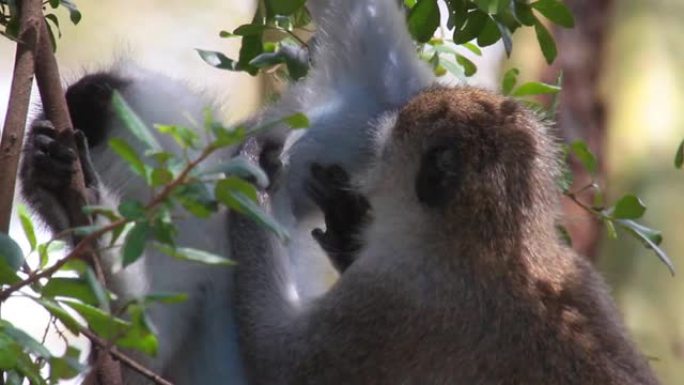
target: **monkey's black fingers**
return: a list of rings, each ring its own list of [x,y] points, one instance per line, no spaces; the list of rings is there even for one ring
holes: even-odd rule
[[[50,121],[46,120],[38,120],[33,123],[31,127],[31,132],[30,130],[31,135],[45,135],[50,137],[54,139],[57,137],[57,132],[53,125]]]

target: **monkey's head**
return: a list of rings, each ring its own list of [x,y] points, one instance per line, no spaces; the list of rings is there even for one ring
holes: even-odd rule
[[[487,91],[468,87],[450,88],[430,88],[415,97],[399,111],[395,121],[388,123],[380,146],[381,158],[372,177],[378,184],[376,192],[402,201],[401,207],[418,207],[421,216],[450,232],[477,232],[479,237],[494,238],[513,231],[518,232],[530,219],[552,227],[557,193],[555,181],[558,167],[556,147],[535,115],[513,100]]]

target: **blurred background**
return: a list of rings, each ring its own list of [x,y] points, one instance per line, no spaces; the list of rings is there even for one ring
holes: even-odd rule
[[[584,139],[600,159],[600,178],[611,201],[628,192],[636,193],[648,207],[644,223],[663,232],[663,247],[681,273],[684,268],[684,170],[676,170],[673,164],[674,154],[684,135],[684,14],[684,0],[565,0],[574,12],[577,24],[574,30],[553,29],[559,49],[559,57],[551,68],[546,65],[531,30],[516,32],[513,57],[507,60],[500,46],[486,49],[472,83],[496,90],[502,73],[508,68],[519,67],[524,80],[542,80],[553,83],[562,70],[564,78],[557,129],[558,135],[568,140]],[[198,0],[191,2],[175,0],[121,1],[112,2],[76,2],[84,15],[81,23],[74,28],[65,13],[59,13],[63,37],[58,42],[57,56],[65,82],[76,79],[85,72],[104,68],[117,59],[128,58],[143,66],[187,81],[191,86],[210,93],[225,106],[224,118],[235,121],[258,108],[271,83],[268,79],[254,78],[246,74],[216,70],[203,63],[194,50],[200,48],[222,51],[236,58],[239,40],[219,39],[218,30],[231,30],[250,19],[253,11],[252,2],[236,0]],[[609,282],[629,328],[665,385],[684,384],[684,282],[680,276],[672,277],[655,255],[630,237],[621,235],[618,240],[608,239],[600,225],[570,203],[565,202],[563,221],[573,235],[573,247],[595,261]],[[2,309],[3,316],[40,338],[45,328],[47,316],[26,301],[14,300]],[[0,122],[4,119],[14,57],[14,43],[0,38]],[[49,347],[60,350],[60,336],[51,334],[48,338]],[[18,224],[13,224],[12,237],[24,241]],[[578,187],[588,180],[578,168]]]

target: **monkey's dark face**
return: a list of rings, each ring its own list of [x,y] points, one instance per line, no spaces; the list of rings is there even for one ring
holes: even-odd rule
[[[545,158],[554,156],[545,152],[549,144],[538,121],[527,111],[514,101],[486,91],[472,88],[435,88],[426,91],[414,98],[399,114],[391,139],[404,152],[411,153],[417,166],[414,182],[415,196],[424,207],[460,217],[487,220],[499,220],[517,210],[528,207],[538,194],[546,194],[547,186],[553,186],[554,166],[544,167]]]
[[[72,116],[74,126],[85,134],[90,146],[95,146],[101,144],[104,140],[106,136],[107,121],[111,120],[111,116],[110,108],[113,91],[124,87],[128,84],[127,80],[110,73],[101,72],[87,75],[69,87],[66,92],[66,97],[70,115]]]

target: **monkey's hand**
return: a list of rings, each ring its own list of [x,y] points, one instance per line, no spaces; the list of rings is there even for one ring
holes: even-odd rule
[[[68,205],[66,201],[69,194],[65,193],[69,187],[72,175],[75,171],[74,162],[78,155],[66,143],[68,133],[58,133],[50,121],[43,121],[33,122],[24,150],[24,157],[21,167],[20,173],[22,192],[29,204],[43,219],[53,232],[60,232],[74,226],[69,221]],[[85,180],[88,204],[95,204],[99,202],[99,184],[97,175],[91,163],[86,138],[83,132],[76,130],[74,134],[81,166]]]
[[[342,274],[354,261],[358,252],[362,246],[362,242],[357,238],[362,227],[370,218],[370,204],[366,198],[352,189],[347,172],[338,165],[323,166],[314,162],[311,167],[311,176],[307,182],[307,191],[314,202],[320,207],[324,214],[326,227],[325,231],[319,228],[313,230],[312,235],[320,245],[328,254],[334,267]]]

